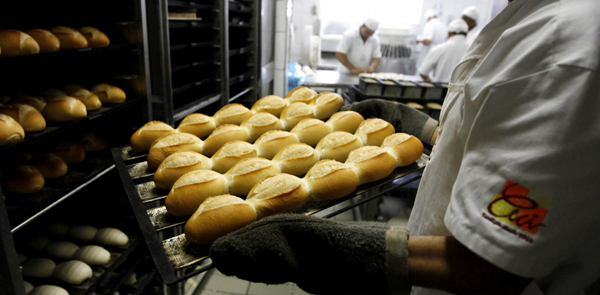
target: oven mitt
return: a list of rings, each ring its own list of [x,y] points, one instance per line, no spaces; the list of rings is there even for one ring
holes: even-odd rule
[[[355,111],[361,114],[365,119],[372,118],[380,118],[392,124],[395,128],[396,132],[401,132],[413,135],[418,138],[423,142],[432,145],[431,143],[435,130],[438,125],[438,122],[426,114],[420,111],[410,107],[405,104],[381,99],[370,99],[359,102],[356,102],[342,107],[340,111]]]
[[[367,222],[341,222],[297,214],[281,214],[265,218],[216,240],[210,248],[210,255],[214,265],[223,274],[254,282],[273,284],[293,282],[305,291],[314,294],[386,294],[409,290],[407,258],[408,229],[403,227],[389,227],[385,223]]]

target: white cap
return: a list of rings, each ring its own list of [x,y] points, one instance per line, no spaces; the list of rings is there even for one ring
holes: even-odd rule
[[[453,33],[467,33],[468,31],[468,26],[466,22],[462,19],[454,19],[448,26],[448,32]]]
[[[373,31],[375,31],[377,30],[380,23],[380,22],[374,19],[370,18],[368,18],[364,23],[365,26],[369,29]]]
[[[478,9],[474,6],[471,6],[466,8],[462,11],[462,15],[463,15],[475,21],[476,22],[478,21],[479,13]]]
[[[428,19],[433,17],[437,17],[438,15],[437,11],[432,9],[425,11],[425,19]]]

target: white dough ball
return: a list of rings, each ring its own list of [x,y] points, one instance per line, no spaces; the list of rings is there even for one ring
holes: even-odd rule
[[[48,278],[52,276],[52,273],[56,267],[56,263],[50,259],[44,258],[33,258],[29,259],[22,263],[22,272],[23,276],[35,278]]]
[[[99,229],[96,235],[95,240],[97,242],[104,245],[117,246],[122,246],[128,244],[129,240],[128,236],[120,230],[115,228],[108,227]]]
[[[90,266],[83,262],[78,260],[70,260],[57,265],[52,274],[52,277],[73,285],[78,285],[82,283],[86,280],[92,277],[92,270]]]
[[[54,257],[66,260],[72,259],[74,254],[79,248],[79,246],[71,242],[65,241],[55,241],[57,242],[52,242],[47,245],[44,250],[46,253]]]
[[[80,260],[91,265],[105,265],[110,262],[111,255],[109,251],[100,246],[94,245],[88,245],[90,246],[85,246],[78,249],[75,253],[73,257],[75,259]]]
[[[85,241],[93,241],[95,236],[96,236],[98,230],[95,227],[87,225],[77,225],[79,226],[74,226],[69,229],[68,234],[71,237],[78,240]]]
[[[55,222],[48,225],[48,228],[49,232],[55,235],[63,236],[67,234],[70,228],[71,227],[67,224],[63,222]]]
[[[60,287],[52,285],[43,285],[36,287],[27,295],[69,295],[69,293],[64,289]]]
[[[30,283],[26,281],[23,281],[25,290],[26,295],[27,294],[33,290],[34,288],[34,286]]]

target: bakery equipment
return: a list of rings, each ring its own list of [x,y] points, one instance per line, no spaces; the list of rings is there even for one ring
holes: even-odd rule
[[[376,69],[376,72],[380,72],[403,73],[403,74],[412,75],[416,74],[416,66],[418,55],[416,40],[416,36],[410,33],[409,28],[397,27],[390,27],[380,26],[378,33],[381,43],[381,50],[382,56],[380,64]]]

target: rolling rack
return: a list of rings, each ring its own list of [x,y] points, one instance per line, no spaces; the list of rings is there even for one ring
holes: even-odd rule
[[[153,173],[147,170],[147,153],[139,153],[132,151],[131,146],[113,147],[112,152],[115,163],[128,198],[152,258],[157,268],[159,274],[165,284],[172,285],[204,272],[212,268],[212,263],[207,263],[209,247],[192,244],[186,241],[183,231],[187,218],[174,217],[167,213],[164,203],[168,191],[157,190],[153,181]],[[313,215],[347,200],[351,200],[353,204],[322,216],[328,218],[372,200],[389,191],[407,184],[420,178],[423,170],[429,159],[428,154],[423,154],[418,161],[409,166],[395,169],[391,175],[382,180],[359,186],[353,193],[343,198],[336,200],[305,204],[292,212],[303,214]]]

